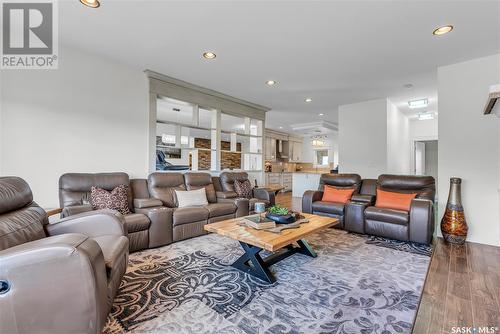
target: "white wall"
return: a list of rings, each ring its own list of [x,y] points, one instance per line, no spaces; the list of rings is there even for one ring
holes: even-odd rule
[[[432,120],[422,120],[414,119],[410,120],[409,124],[410,130],[410,138],[418,140],[434,140],[438,139],[438,119],[437,117]]]
[[[462,177],[462,199],[466,218],[469,225],[469,241],[500,246],[500,119],[492,115],[483,115],[483,111],[487,98],[490,85],[500,83],[500,54],[438,68],[439,142],[439,191],[441,195],[439,199],[440,219],[443,214],[448,194],[450,177]]]
[[[379,99],[353,104],[339,106],[339,173],[355,173],[359,174],[364,178],[376,178],[387,169],[387,99]]]
[[[140,71],[130,69],[113,61],[68,48],[60,48],[59,70],[16,70],[2,71],[1,106],[3,115],[0,126],[0,140],[3,150],[0,162],[2,175],[17,175],[27,180],[33,190],[35,199],[42,207],[58,207],[58,179],[61,174],[68,172],[90,172],[123,171],[128,172],[131,177],[146,177],[148,169],[147,151],[148,111],[148,88],[145,74]]]
[[[393,104],[389,100],[387,111],[387,172],[394,174],[410,174],[410,132],[409,119]]]

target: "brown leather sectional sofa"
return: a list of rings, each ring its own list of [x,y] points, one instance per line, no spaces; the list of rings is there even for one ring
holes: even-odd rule
[[[17,177],[0,177],[0,333],[100,333],[104,325],[121,281],[127,267],[129,242],[124,229],[123,217],[108,210],[77,214],[53,224],[48,224],[47,213],[34,202],[31,190],[25,181]]]
[[[109,191],[122,184],[127,185],[129,190],[128,198],[129,208],[132,213],[124,216],[124,224],[130,243],[130,252],[171,244],[173,242],[205,234],[203,227],[205,224],[236,217],[248,215],[256,201],[262,201],[270,205],[274,204],[274,194],[263,189],[254,189],[254,196],[261,197],[249,199],[239,198],[234,191],[226,191],[231,183],[230,180],[248,178],[247,173],[222,173],[220,177],[213,177],[207,173],[196,172],[184,173],[157,172],[149,175],[147,179],[130,179],[126,173],[99,173],[95,174],[81,173],[69,173],[61,176],[59,182],[59,195],[61,208],[63,208],[62,217],[67,217],[79,213],[92,211],[92,207],[89,202],[91,187],[96,186]],[[196,207],[179,208],[175,194],[175,190],[194,190],[202,187],[206,190],[208,205]]]
[[[351,232],[373,235],[399,240],[429,244],[432,240],[434,229],[434,214],[435,182],[433,177],[425,176],[380,175],[377,180],[369,179],[362,180],[358,174],[322,174],[318,191],[307,191],[303,197],[303,212],[336,217],[341,221],[339,227]],[[417,193],[416,198],[412,202],[409,211],[380,208],[375,206],[377,189],[394,192],[407,193]],[[345,204],[321,201],[324,184],[342,188],[356,188],[351,201]]]

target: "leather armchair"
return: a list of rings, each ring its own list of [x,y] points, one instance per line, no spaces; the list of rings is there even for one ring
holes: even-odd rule
[[[0,185],[0,333],[101,333],[127,265],[128,257],[128,240],[125,236],[122,216],[108,211],[97,211],[90,214],[83,214],[62,220],[54,224],[48,224],[47,214],[34,202],[30,188],[24,180],[16,177],[1,177]]]
[[[216,190],[216,194],[219,199],[238,198],[238,196],[234,188],[234,184],[235,180],[242,182],[248,179],[248,173],[244,172],[222,172],[219,177],[213,177],[213,183]],[[249,214],[254,214],[254,207],[256,202],[261,202],[265,203],[267,208],[275,204],[275,193],[265,188],[258,188],[254,187],[252,190],[252,196],[249,200],[249,209],[248,207]]]
[[[432,241],[434,230],[434,212],[435,182],[434,178],[430,176],[412,176],[390,175],[380,175],[377,182],[379,189],[393,192],[408,193],[417,193],[416,198],[411,202],[410,211],[406,211],[381,208],[374,206],[368,206],[365,210],[364,214],[365,224],[365,233],[405,241],[409,241],[428,244]]]
[[[120,185],[126,185],[128,188],[128,202],[131,213],[124,216],[125,226],[130,243],[129,242],[130,252],[166,245],[172,243],[172,211],[167,208],[159,201],[154,202],[150,200],[146,180],[140,179],[134,180],[130,180],[128,174],[116,172],[117,173],[97,173],[93,174],[85,173],[68,173],[61,176],[59,180],[59,195],[60,205],[62,209],[62,217],[67,217],[84,212],[88,212],[94,210],[90,204],[90,192],[93,185],[109,191]]]
[[[306,191],[303,196],[302,203],[302,212],[338,218],[340,223],[335,227],[340,228],[345,228],[345,217],[347,205],[342,203],[328,202],[322,201],[323,191],[325,185],[333,186],[337,188],[355,188],[355,194],[359,194],[361,186],[361,177],[357,174],[322,174],[320,178],[320,183],[317,191]]]

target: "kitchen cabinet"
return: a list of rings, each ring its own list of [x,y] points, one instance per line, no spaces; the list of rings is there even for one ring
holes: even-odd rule
[[[300,142],[290,141],[289,147],[290,151],[289,155],[290,159],[288,159],[292,162],[298,162],[302,161],[302,142]]]
[[[291,191],[292,189],[292,173],[282,173],[282,185],[284,188],[283,192],[284,191]]]
[[[293,182],[293,173],[289,172],[283,172],[279,173],[275,172],[270,172],[266,173],[266,185],[279,185],[284,188],[282,192],[290,191],[292,190]]]
[[[272,138],[266,138],[265,143],[265,160],[270,161],[275,161],[276,159],[276,139],[271,137]]]

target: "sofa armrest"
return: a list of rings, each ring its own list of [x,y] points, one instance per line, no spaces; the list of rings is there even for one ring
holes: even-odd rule
[[[426,244],[429,244],[432,240],[434,232],[434,209],[433,202],[429,200],[423,199],[413,199],[411,203],[410,211],[409,232],[409,237],[410,241]]]
[[[161,200],[153,198],[147,198],[145,199],[134,199],[134,206],[136,209],[149,208],[163,206],[163,204]]]
[[[249,215],[249,200],[245,198],[219,198],[218,197],[217,202],[222,203],[227,202],[232,203],[236,205],[237,209],[235,213],[235,217],[241,217]]]
[[[344,230],[357,233],[363,234],[365,233],[364,224],[364,211],[369,204],[370,203],[355,202],[351,201],[346,204],[345,210],[344,223]]]
[[[148,217],[151,222],[148,233],[149,233],[149,248],[157,247],[170,244],[173,242],[173,209],[162,206],[155,206],[157,207],[139,208],[135,208],[134,212],[144,214]]]
[[[62,209],[61,218],[63,218],[82,213],[92,211],[93,207],[89,204],[85,204],[83,205],[79,205],[69,206],[65,207]]]
[[[231,191],[217,191],[216,193],[216,197],[222,199],[237,198],[238,196],[239,195],[235,192]]]
[[[316,201],[320,201],[323,195],[323,191],[317,191],[309,190],[304,193],[302,200],[302,212],[312,214],[313,212],[312,207],[312,203]]]
[[[41,239],[0,251],[0,277],[10,288],[0,296],[0,333],[100,333],[104,325],[108,311],[107,302],[107,279],[104,258],[99,246],[93,239],[81,234],[65,234]]]
[[[124,217],[119,213],[112,210],[94,210],[96,211],[86,212],[68,217],[51,224],[46,225],[47,234],[51,236],[70,233],[80,233],[90,237],[106,235],[113,235],[122,236],[126,235],[126,231],[124,227]]]
[[[364,203],[371,205],[375,204],[375,196],[371,195],[355,194],[353,194],[351,198],[351,202]]]
[[[275,205],[275,193],[272,191],[268,189],[264,188],[253,188],[253,196],[258,199],[265,200],[269,201],[270,205],[271,206]]]

